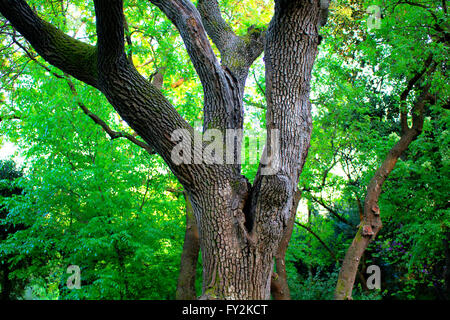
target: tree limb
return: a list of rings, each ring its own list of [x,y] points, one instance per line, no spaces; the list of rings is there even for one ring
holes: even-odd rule
[[[107,73],[111,68],[115,68],[122,58],[126,59],[125,52],[125,35],[124,33],[125,19],[123,11],[123,0],[94,0],[95,7],[96,21],[98,56],[98,66],[102,71],[100,75]]]
[[[403,110],[405,107],[406,100],[411,91],[415,85],[422,77],[425,73],[431,64],[433,60],[432,59],[433,57],[431,53],[425,61],[424,66],[424,67],[415,74],[408,82],[406,87],[400,96],[400,100],[402,111],[401,109],[400,115],[401,121],[400,119],[402,131],[405,132],[409,129],[407,122],[407,114],[408,114],[406,110]]]
[[[208,38],[199,13],[196,7],[188,0],[170,0],[166,1],[156,0],[148,0],[158,7],[173,23],[179,31],[191,60],[202,84],[204,95],[204,128],[215,128],[222,129],[241,128],[243,121],[242,111],[235,103],[239,101],[238,92],[233,92],[237,85],[237,80],[222,67],[216,57]]]
[[[340,221],[350,226],[353,226],[348,220],[343,217],[335,210],[329,206],[321,199],[317,198],[310,194],[310,198],[314,201],[319,204],[334,216]]]
[[[90,111],[81,101],[76,101],[81,110],[88,116],[107,133],[112,140],[119,138],[126,138],[134,144],[146,150],[150,154],[155,154],[155,152],[151,146],[144,142],[139,140],[131,134],[124,132],[115,131],[110,128],[109,125],[98,116]],[[76,98],[78,94],[73,83],[67,76],[66,80],[71,91]]]
[[[199,14],[194,5],[189,0],[171,0],[167,1],[155,0],[150,0],[150,2],[157,6],[173,23],[179,31],[184,42],[188,53],[201,80],[203,85],[212,86],[213,84],[207,82],[220,80],[222,81],[225,79],[216,79],[223,72],[213,51],[208,39]],[[211,74],[216,71],[218,75]]]
[[[312,229],[307,226],[296,221],[295,220],[295,224],[303,228],[313,235],[321,244],[330,254],[332,258],[336,261],[339,261],[334,253],[326,244]]]
[[[78,105],[83,112],[88,116],[97,124],[109,135],[112,140],[119,138],[125,138],[127,139],[136,145],[144,149],[151,154],[155,153],[153,149],[147,144],[139,140],[132,135],[125,132],[121,132],[115,131],[110,128],[108,124],[95,114],[90,111],[81,101],[77,101]],[[73,95],[77,98],[78,94],[73,83],[70,79],[68,74],[61,75],[53,71],[48,67],[42,63],[33,56],[30,51],[19,42],[15,39],[15,35],[13,33],[13,42],[25,52],[29,59],[36,63],[57,78],[66,80],[67,83]]]
[[[197,6],[206,30],[208,34],[221,53],[222,57],[222,64],[226,65],[234,74],[238,78],[240,85],[244,86],[248,71],[254,60],[260,56],[264,49],[264,41],[265,31],[251,27],[248,29],[248,33],[244,36],[240,37],[236,35],[232,29],[223,18],[221,14],[219,5],[217,0],[199,0]]]
[[[0,0],[0,12],[5,18],[9,20],[16,30],[22,34],[42,57],[51,64],[80,80],[94,87],[98,87],[96,47],[86,44],[67,35],[52,25],[44,21],[36,15],[24,0]]]
[[[199,0],[197,4],[198,10],[201,15],[205,28],[212,40],[219,50],[221,52],[225,51],[226,48],[230,46],[232,42],[237,41],[238,37],[227,23],[223,18],[221,14],[219,5],[217,0]]]

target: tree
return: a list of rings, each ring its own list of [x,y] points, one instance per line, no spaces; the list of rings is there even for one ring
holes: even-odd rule
[[[366,265],[386,263],[386,270],[382,269],[383,280],[390,281],[391,287],[381,287],[395,297],[395,286],[400,286],[404,291],[399,290],[397,297],[405,297],[405,291],[410,290],[408,282],[425,285],[416,279],[421,276],[411,269],[425,260],[428,266],[421,269],[430,271],[432,264],[434,274],[440,274],[437,261],[442,261],[442,230],[447,224],[439,196],[434,196],[433,185],[443,173],[431,175],[425,191],[422,179],[411,178],[421,166],[411,154],[419,149],[427,150],[433,144],[425,139],[424,135],[413,137],[421,132],[423,119],[426,134],[437,138],[443,133],[439,123],[445,121],[447,113],[444,109],[448,101],[448,81],[444,80],[447,71],[448,43],[448,34],[446,30],[446,9],[440,1],[428,2],[425,7],[421,3],[381,1],[377,3],[383,13],[380,29],[367,30],[364,1],[337,1],[332,3],[332,14],[327,24],[321,49],[323,53],[316,63],[313,84],[313,103],[317,111],[313,120],[314,125],[312,148],[302,176],[303,197],[324,211],[342,237],[336,237],[330,246],[341,261],[340,252],[347,238],[353,238],[359,226],[370,225],[364,217],[363,198],[373,197],[373,192],[366,193],[372,177],[388,155],[388,161],[394,161],[399,150],[403,149],[411,138],[417,142],[411,142],[412,150],[404,150],[398,161],[402,169],[393,172],[387,182],[394,181],[396,187],[386,187],[386,182],[379,196],[381,217],[388,230],[360,256],[352,254],[345,260],[357,266],[351,269],[351,286],[348,279],[340,279],[339,284],[346,283],[350,298],[357,272],[364,274]],[[403,265],[399,264],[394,277],[387,268],[397,268],[397,262],[382,257],[381,249],[394,250],[386,245],[390,241],[396,243],[403,238],[409,239],[408,249],[412,252],[405,255]],[[418,248],[436,249],[436,259],[424,259]],[[444,168],[432,161],[433,171],[445,172]],[[433,147],[436,157],[428,155],[420,159],[439,158],[439,148]],[[397,199],[400,193],[409,199],[408,206]],[[424,236],[424,229],[437,236],[435,240]],[[372,182],[381,183],[385,178],[378,174]],[[358,275],[363,288],[366,280]],[[421,216],[420,220],[412,219],[412,215]],[[348,265],[341,270],[348,274]],[[402,129],[401,121],[409,123]],[[291,264],[299,265],[289,257]],[[296,251],[297,259],[303,256]],[[325,232],[320,225],[315,228]],[[409,276],[402,276],[406,269]],[[360,298],[359,293],[355,292],[355,298]],[[344,233],[340,223],[346,226]],[[393,148],[400,139],[400,145]],[[384,165],[382,169],[392,170]],[[428,59],[431,53],[434,59]],[[420,183],[413,188],[414,183]]]
[[[319,41],[318,29],[326,20],[328,1],[275,1],[275,12],[267,31],[250,29],[246,36],[237,36],[221,17],[219,5],[215,0],[199,0],[196,8],[189,0],[152,1],[176,26],[184,42],[187,51],[203,86],[204,98],[203,112],[204,116],[203,131],[215,129],[222,133],[222,144],[230,147],[225,138],[227,130],[243,130],[243,102],[244,87],[249,68],[264,49],[265,53],[267,113],[267,141],[279,142],[279,150],[268,146],[265,152],[267,161],[261,161],[253,186],[241,173],[240,154],[242,142],[238,134],[232,142],[232,163],[227,162],[224,157],[216,164],[206,157],[202,163],[187,164],[174,161],[172,153],[178,141],[171,139],[172,134],[181,129],[188,133],[186,138],[193,138],[197,133],[181,116],[157,88],[140,74],[127,56],[125,48],[125,19],[122,0],[95,0],[97,46],[92,46],[70,37],[39,17],[24,1],[0,0],[0,12],[46,61],[79,80],[101,91],[120,115],[165,161],[184,188],[191,202],[199,231],[203,266],[203,299],[266,299],[270,297],[270,282],[273,266],[273,259],[291,216],[294,196],[309,146],[311,128],[310,89],[311,73]],[[205,155],[208,146],[203,144],[200,150],[192,148],[183,151],[183,155]],[[221,64],[217,59],[207,33],[221,54]],[[273,170],[270,175],[263,175],[269,169]]]
[[[378,203],[381,192],[382,185],[394,168],[397,161],[403,153],[415,139],[419,136],[422,131],[424,119],[424,107],[430,97],[429,92],[429,84],[415,103],[411,113],[413,114],[413,122],[412,127],[408,126],[406,117],[407,113],[402,113],[403,133],[397,144],[390,150],[382,164],[378,169],[369,184],[365,198],[362,218],[356,235],[345,256],[341,269],[336,289],[335,298],[339,300],[346,299],[351,299],[352,290],[361,257],[371,240],[373,240],[382,227],[379,207]]]
[[[179,300],[196,300],[196,285],[195,287],[197,266],[200,248],[199,241],[199,234],[193,211],[192,206],[186,193],[184,193],[186,208],[186,228],[182,254],[181,257],[181,263],[177,286],[176,297]]]
[[[354,30],[355,36],[347,36],[340,42],[336,41],[340,55],[351,63],[356,63],[356,67],[350,67],[350,72],[351,86],[358,86],[362,79],[365,87],[370,86],[369,90],[361,92],[361,96],[372,104],[370,117],[374,117],[369,126],[385,132],[398,134],[399,139],[386,154],[381,157],[382,161],[375,163],[378,168],[370,180],[364,193],[364,206],[360,202],[360,196],[356,195],[361,218],[357,233],[344,259],[339,277],[335,295],[336,299],[350,299],[357,271],[362,257],[368,245],[375,237],[381,228],[380,208],[378,204],[384,182],[391,173],[400,157],[405,157],[405,152],[414,140],[422,133],[425,118],[431,114],[431,107],[442,107],[448,103],[448,93],[446,81],[442,81],[441,74],[447,71],[448,35],[446,20],[447,14],[446,6],[439,1],[427,3],[394,1],[396,2],[378,2],[383,8],[384,18],[380,28],[365,33],[358,29]],[[385,90],[385,97],[380,100],[376,97],[388,82],[393,82],[393,90]],[[375,76],[365,77],[359,73],[370,65],[378,67],[371,70]],[[365,104],[358,97],[352,96],[352,103]],[[364,122],[361,118],[354,122],[358,127]],[[344,158],[355,157],[354,152],[350,151]],[[369,158],[372,151],[368,148],[364,156]],[[351,13],[351,17],[358,14],[358,8]],[[346,82],[341,80],[338,86],[343,86]],[[379,82],[377,86],[370,84],[375,81]],[[358,151],[364,149],[357,146]],[[425,51],[419,48],[427,47]],[[385,47],[377,46],[382,43]]]

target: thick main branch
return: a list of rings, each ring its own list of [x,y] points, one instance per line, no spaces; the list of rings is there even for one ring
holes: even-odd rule
[[[202,83],[204,94],[204,104],[205,128],[214,128],[223,129],[238,128],[242,127],[242,119],[241,110],[235,105],[239,100],[237,89],[237,80],[234,78],[222,68],[214,53],[208,38],[199,13],[195,6],[189,0],[173,0],[167,1],[151,0],[149,1],[155,5],[163,11],[168,18],[172,21],[179,31],[191,60]]]
[[[0,0],[0,12],[5,18],[9,20],[16,30],[22,34],[42,57],[51,64],[78,79],[94,87],[98,88],[97,58],[97,51],[95,47],[75,39],[67,35],[52,25],[44,21],[36,15],[24,0]]]

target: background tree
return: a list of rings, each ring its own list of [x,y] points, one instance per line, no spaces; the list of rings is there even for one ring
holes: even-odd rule
[[[446,14],[440,3],[435,8],[426,6],[426,10],[414,17],[426,18],[416,22],[422,25],[429,23],[430,28],[423,32],[414,32],[414,39],[419,46],[427,44],[429,52],[421,52],[416,61],[423,61],[413,68],[418,71],[408,70],[405,83],[406,87],[397,99],[391,99],[398,103],[397,108],[400,115],[401,136],[399,141],[391,148],[369,183],[364,199],[362,219],[357,233],[344,259],[339,277],[335,295],[335,299],[351,299],[351,293],[359,262],[370,241],[374,239],[382,225],[379,204],[379,198],[383,184],[393,169],[400,157],[414,140],[422,133],[426,109],[429,104],[439,103],[441,105],[448,101],[448,94],[437,94],[445,84],[433,82],[435,70],[438,65],[446,70],[446,54],[440,44],[447,42],[447,32],[439,25],[445,20],[436,16]],[[402,13],[396,13],[396,7],[403,4],[399,2],[387,7],[386,22],[392,26],[390,18],[394,20],[395,26],[401,20],[406,20]],[[410,42],[413,34],[405,30],[397,36],[394,41],[402,41],[401,37],[407,37]],[[385,40],[392,47],[392,35],[388,33],[382,33],[381,39]],[[390,50],[392,56],[398,55],[397,50],[405,53],[403,47],[396,47]],[[405,21],[407,26],[414,26],[415,22]],[[415,98],[408,100],[413,91],[415,94]],[[412,119],[410,125],[408,117],[409,113]],[[394,71],[391,75],[392,79],[396,75]],[[406,51],[415,52],[414,48]],[[416,3],[409,4],[414,7]],[[430,39],[435,39],[434,44]],[[418,9],[422,9],[420,3]]]

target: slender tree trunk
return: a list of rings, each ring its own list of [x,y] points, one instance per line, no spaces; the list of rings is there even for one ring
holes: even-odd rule
[[[412,111],[413,117],[413,128],[403,127],[403,134],[397,144],[391,149],[371,180],[367,189],[363,211],[363,218],[358,229],[357,233],[350,246],[346,254],[340,270],[335,293],[335,300],[347,300],[352,299],[352,292],[360,261],[362,256],[370,242],[374,239],[382,227],[379,207],[378,202],[382,186],[384,182],[394,168],[398,159],[409,146],[418,136],[422,130],[424,118],[423,111],[426,97],[428,97],[429,84],[424,90],[415,105]],[[405,114],[402,114],[402,123],[404,119]]]
[[[181,262],[176,294],[176,300],[196,300],[197,298],[195,286],[196,274],[196,270],[200,246],[199,243],[199,235],[191,203],[185,192],[186,212],[186,229],[184,243],[181,258]]]

